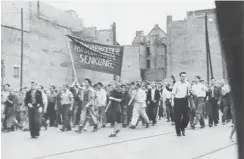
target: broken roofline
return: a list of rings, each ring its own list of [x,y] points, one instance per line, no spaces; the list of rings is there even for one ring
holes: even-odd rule
[[[157,25],[160,30],[166,35],[168,34],[160,28],[158,24],[156,24],[153,28],[147,35],[148,37],[151,32],[152,32],[156,25]]]
[[[187,17],[193,14],[193,13],[197,14],[202,13],[202,14],[206,13],[210,14],[208,13],[215,14],[216,13],[216,9],[214,8],[210,9],[204,9],[200,10],[188,11],[186,13],[186,18],[183,20],[176,20],[174,21],[172,18],[172,22],[184,22],[187,21]],[[170,16],[172,17],[172,15],[167,15]]]

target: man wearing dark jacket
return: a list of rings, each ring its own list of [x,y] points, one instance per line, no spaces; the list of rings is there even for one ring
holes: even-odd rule
[[[152,81],[151,85],[151,89],[148,90],[147,97],[147,112],[149,119],[149,120],[153,122],[152,125],[154,126],[157,122],[157,118],[156,120],[157,116],[158,110],[160,98],[160,94],[159,90],[157,90],[155,86],[156,86],[154,81],[153,83]]]
[[[29,122],[29,126],[31,137],[32,138],[37,138],[40,136],[40,132],[41,118],[41,114],[43,110],[43,104],[42,91],[41,93],[38,89],[37,91],[37,84],[34,82],[32,82],[31,85],[31,90],[26,93],[25,101],[25,105],[28,106],[28,112]]]
[[[217,87],[217,83],[215,79],[212,79],[211,82],[211,86],[209,92],[209,100],[210,104],[208,109],[209,111],[209,127],[212,127],[213,125],[214,122],[215,126],[217,126],[219,118],[219,106],[221,98],[221,89],[218,85]]]

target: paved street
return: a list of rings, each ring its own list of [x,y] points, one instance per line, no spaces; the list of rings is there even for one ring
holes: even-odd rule
[[[160,121],[158,125],[149,129],[147,129],[140,127],[134,130],[127,129],[123,129],[117,138],[107,138],[111,131],[111,128],[100,129],[98,133],[87,132],[80,134],[75,133],[74,131],[62,133],[55,128],[51,128],[46,131],[42,131],[40,139],[36,140],[30,139],[29,132],[20,132],[2,133],[2,159],[14,159],[18,158],[23,159],[39,158],[56,159],[78,158],[93,159],[136,159],[134,158],[147,159],[153,158],[157,159],[161,158],[184,159],[195,159],[199,158],[204,159],[214,159],[218,158],[225,159],[237,159],[236,150],[236,146],[234,142],[229,142],[228,137],[231,130],[230,125],[221,126],[210,128],[206,127],[205,129],[188,130],[185,137],[176,137],[174,130],[174,127],[164,121]]]

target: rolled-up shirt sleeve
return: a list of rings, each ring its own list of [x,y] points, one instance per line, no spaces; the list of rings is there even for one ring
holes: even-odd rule
[[[175,96],[176,94],[177,87],[177,83],[175,83],[172,90],[172,95]]]
[[[104,90],[102,90],[102,99],[101,100],[102,106],[106,106],[107,98],[107,92]]]
[[[43,103],[45,106],[48,102],[48,99],[46,94],[43,92],[42,93]]]

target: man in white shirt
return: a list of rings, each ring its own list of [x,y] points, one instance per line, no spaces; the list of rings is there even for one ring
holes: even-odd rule
[[[191,125],[194,130],[195,126],[196,125],[200,122],[201,128],[204,128],[205,126],[203,114],[203,109],[205,102],[206,93],[208,90],[208,88],[200,82],[201,78],[199,76],[195,76],[194,81],[195,82],[192,87],[191,91],[194,97],[194,105],[196,106],[195,111],[195,119],[193,125]]]
[[[10,86],[9,84],[5,84],[4,87],[4,89],[1,93],[1,113],[2,121],[3,121],[5,114],[6,100],[10,93],[9,94]]]
[[[48,126],[47,121],[47,119],[46,121],[47,117],[47,109],[48,99],[47,95],[44,90],[44,87],[41,85],[39,85],[39,88],[38,88],[41,93],[42,93],[43,107],[43,111],[41,113],[42,117],[41,122],[41,126],[45,127],[45,129],[46,131]]]
[[[103,129],[104,128],[106,124],[106,115],[105,111],[107,103],[107,92],[102,88],[103,86],[104,85],[100,82],[97,83],[96,98],[95,103],[98,108],[98,118],[99,122],[103,123],[102,124]]]
[[[69,90],[69,86],[64,84],[63,89],[61,96],[61,107],[62,113],[63,125],[61,129],[60,129],[63,133],[65,130],[70,131],[71,131],[70,116],[71,118],[70,113],[73,109],[73,104],[74,98],[73,100],[73,95]]]
[[[170,122],[170,119],[173,125],[174,123],[174,117],[172,107],[171,105],[172,101],[172,89],[170,85],[170,83],[166,82],[165,83],[165,87],[163,89],[162,95],[163,103],[163,107],[165,111],[166,109],[167,121],[168,122]]]
[[[147,96],[145,91],[141,89],[141,86],[138,82],[136,85],[135,91],[132,92],[132,97],[128,104],[129,107],[133,100],[135,100],[134,103],[133,113],[132,117],[131,124],[130,128],[134,129],[136,126],[138,120],[140,116],[143,118],[146,123],[146,128],[150,127],[149,126],[149,120],[146,111],[146,100]]]
[[[222,80],[220,84],[221,84],[221,104],[223,113],[222,118],[222,124],[225,125],[227,121],[228,122],[230,119],[231,118],[227,115],[229,115],[229,111],[231,110],[230,93],[231,89],[230,91],[230,86],[227,84],[229,83],[224,80]]]
[[[184,137],[185,135],[185,129],[187,126],[189,121],[188,108],[188,104],[189,88],[189,84],[186,79],[186,72],[181,72],[180,75],[181,80],[175,83],[173,87],[172,94],[172,106],[174,107],[175,127],[177,136],[181,136],[181,133]]]

